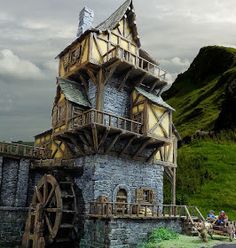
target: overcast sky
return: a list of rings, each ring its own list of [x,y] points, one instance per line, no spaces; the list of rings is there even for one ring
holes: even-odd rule
[[[112,13],[118,6],[122,4],[124,0],[16,0],[0,0],[0,120],[0,140],[33,140],[33,136],[45,130],[50,128],[50,114],[55,92],[55,85],[57,73],[57,62],[53,58],[75,38],[77,27],[79,12],[83,6],[87,6],[95,11],[94,25],[98,24]],[[236,47],[236,0],[145,0],[134,0],[137,17],[137,22],[143,48],[157,58],[163,68],[168,70],[170,80],[174,79],[177,74],[187,69],[190,63],[202,46],[211,45],[222,45]]]

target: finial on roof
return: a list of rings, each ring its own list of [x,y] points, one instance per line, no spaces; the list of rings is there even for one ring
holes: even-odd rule
[[[91,28],[93,23],[94,17],[94,11],[85,6],[80,12],[79,19],[79,24],[77,32],[77,37],[81,36],[85,31]]]

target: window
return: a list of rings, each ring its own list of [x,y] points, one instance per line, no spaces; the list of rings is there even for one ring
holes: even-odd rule
[[[123,214],[127,213],[127,191],[124,189],[119,189],[118,193],[117,191],[116,202],[116,210],[118,214]]]
[[[154,202],[155,194],[154,190],[149,188],[140,188],[136,190],[136,201],[139,203],[150,203],[152,204]]]
[[[141,123],[143,122],[143,112],[139,112],[134,114],[133,115],[133,120],[138,122]]]
[[[80,45],[79,48],[71,52],[71,64],[73,64],[77,62],[78,62],[79,59],[81,55],[82,48]]]

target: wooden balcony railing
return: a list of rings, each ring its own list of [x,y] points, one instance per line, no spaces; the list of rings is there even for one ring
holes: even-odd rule
[[[160,205],[148,204],[130,203],[132,204],[116,202],[114,203],[110,202],[106,203],[96,202],[90,202],[89,215],[90,217],[99,218],[115,218],[113,217],[122,218],[183,218],[187,219],[192,223],[194,223],[192,218],[197,217],[203,220],[204,218],[200,212],[195,206],[178,205]]]
[[[159,78],[163,80],[165,80],[166,76],[166,71],[162,69],[158,66],[143,58],[137,55],[118,46],[116,46],[116,47],[112,49],[105,54],[103,56],[103,63],[105,63],[111,60],[112,59],[116,58],[127,61],[129,63],[135,66],[136,67],[148,72],[154,76]]]
[[[93,123],[98,124],[109,127],[114,128],[121,130],[129,131],[134,133],[141,134],[142,130],[142,123],[137,122],[132,120],[121,117],[108,113],[100,111],[93,109],[86,111],[81,114],[74,116],[71,120],[70,118],[68,126],[69,130],[74,130],[74,129],[79,127],[88,125]]]
[[[44,153],[44,150],[45,149],[32,146],[25,145],[17,143],[12,143],[0,142],[0,154],[3,155],[15,156],[20,157],[29,158],[38,157],[42,157]]]

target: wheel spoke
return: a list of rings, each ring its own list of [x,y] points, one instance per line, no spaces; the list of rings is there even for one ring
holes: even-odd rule
[[[53,237],[53,231],[52,227],[51,222],[46,213],[45,212],[45,217],[47,226],[51,236]]]
[[[45,203],[48,196],[48,188],[47,177],[45,174],[44,178],[43,191],[43,202]]]
[[[46,208],[46,210],[45,208],[46,212],[51,212],[49,213],[60,211],[60,208]]]
[[[53,195],[55,189],[54,185],[50,192],[45,203],[45,206],[49,203]]]
[[[36,185],[35,188],[36,195],[38,199],[39,203],[43,203],[43,199],[42,195],[38,189],[38,188]]]

